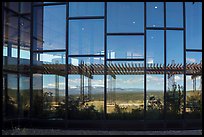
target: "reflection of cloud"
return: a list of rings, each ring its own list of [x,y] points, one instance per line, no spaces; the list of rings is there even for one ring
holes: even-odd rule
[[[176,75],[175,78],[176,82],[177,81],[181,80],[181,77],[180,77]]]
[[[153,64],[153,58],[148,58],[147,61],[148,64]]]
[[[94,79],[92,80],[91,81],[91,85],[95,87],[104,87],[104,80],[103,79],[99,79],[99,80]],[[69,79],[69,87],[75,87],[80,86],[80,79],[76,78],[77,79]],[[84,85],[88,85],[88,83],[86,79],[85,78]]]
[[[159,85],[164,83],[164,78],[160,76],[155,76],[147,75],[147,82],[155,83],[154,82],[156,83],[154,84],[159,84]]]
[[[133,56],[136,57],[142,57],[142,54],[138,53],[133,53]]]
[[[196,61],[196,59],[192,58],[186,58],[186,62],[187,61],[191,63],[195,63]]]
[[[55,87],[55,84],[54,83],[50,83],[49,82],[48,87]]]

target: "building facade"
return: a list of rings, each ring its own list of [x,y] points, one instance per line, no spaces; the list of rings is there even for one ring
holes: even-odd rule
[[[61,121],[63,126],[68,127],[74,125],[76,121],[84,122],[86,126],[87,121],[107,126],[104,122],[114,123],[128,121],[139,125],[138,129],[150,126],[152,122],[158,122],[159,127],[163,127],[170,128],[171,122],[175,122],[172,127],[185,127],[192,124],[191,122],[199,121],[194,125],[200,127],[202,118],[202,2],[3,2],[2,12],[3,36],[2,48],[3,52],[3,79],[2,108],[3,120],[5,123],[11,120],[18,120],[18,124],[25,119],[29,121],[35,120],[56,121]]]

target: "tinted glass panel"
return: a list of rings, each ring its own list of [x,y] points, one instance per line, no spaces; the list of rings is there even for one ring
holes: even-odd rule
[[[7,87],[8,85],[7,94],[8,96],[6,104],[7,117],[13,118],[17,117],[18,107],[17,91],[17,75],[13,74],[8,74],[7,77],[8,75]]]
[[[19,105],[20,109],[20,117],[28,117],[30,108],[30,78],[26,76],[20,75],[20,83],[19,87],[20,91],[20,107]]]

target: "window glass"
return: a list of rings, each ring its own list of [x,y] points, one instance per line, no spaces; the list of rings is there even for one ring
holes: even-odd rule
[[[164,31],[162,30],[147,30],[146,34],[147,46],[147,54],[146,52],[147,56],[146,58],[147,64],[147,65],[154,64],[162,64],[163,66],[164,62]]]
[[[68,112],[70,114],[70,118],[68,119],[89,119],[94,120],[103,119],[104,105],[104,58],[94,57],[71,57],[73,58],[69,58],[70,69],[68,86],[69,92],[68,91],[69,100],[68,107],[70,108]]]
[[[34,10],[37,17],[35,19],[34,17],[34,22],[38,23],[36,25],[35,23],[34,37],[35,39],[43,41],[43,47],[40,47],[40,45],[34,45],[37,46],[37,50],[46,50],[61,49],[65,49],[65,42],[66,34],[65,36],[66,30],[66,5],[58,5],[56,6],[44,6],[43,11],[42,13],[42,7],[36,7]],[[43,20],[38,19],[41,17],[42,17],[43,15]],[[42,36],[38,38],[37,35],[42,35]],[[44,32],[41,34],[42,30]]]
[[[146,14],[147,27],[163,27],[164,25],[164,11],[163,2],[147,2],[146,5],[146,10],[147,14],[146,12],[147,16]]]
[[[189,119],[202,119],[202,80],[201,75],[199,76],[191,75],[187,75],[186,78],[186,118]]]
[[[7,77],[8,75],[7,87],[8,85],[7,90],[7,96],[8,94],[6,105],[7,117],[13,118],[17,117],[18,111],[18,106],[17,91],[17,75],[15,74],[8,74]]]
[[[65,118],[65,98],[65,77],[64,77],[57,75],[43,74],[43,118],[48,119],[61,119]]]
[[[69,55],[73,55],[90,54],[96,54],[94,55],[100,54],[104,54],[104,21],[102,20],[72,20],[68,23],[70,23],[69,27]]]
[[[138,58],[144,58],[144,37],[142,36],[109,36],[107,40],[107,45],[108,53],[107,57],[108,59],[123,58],[129,59]]]
[[[30,109],[30,78],[22,75],[20,75],[20,80],[19,84],[20,83],[19,87],[20,93],[20,106],[19,104],[20,110],[20,117],[28,117]]]
[[[166,58],[167,62],[167,66],[169,64],[183,64],[183,56],[184,52],[183,47],[183,31],[180,31],[168,30],[166,34],[166,39],[167,45],[166,43],[167,48],[166,46],[167,52]]]
[[[134,119],[141,120],[143,119],[144,101],[144,77],[144,73],[141,69],[139,72],[139,68],[143,65],[143,62],[139,62],[133,61],[131,63],[126,61],[108,61],[108,67],[107,86],[107,109],[108,119],[122,120],[127,120]]]
[[[146,118],[149,119],[163,119],[163,115],[164,99],[164,75],[159,75],[147,74],[147,94],[146,98],[147,104],[147,114]]]
[[[43,114],[43,74],[35,73],[37,74],[33,74],[33,84],[32,82],[33,90],[33,99],[32,116],[36,118],[42,118]]]
[[[169,27],[177,27],[182,28],[183,26],[183,6],[182,2],[166,2],[166,26]]]
[[[194,63],[195,65],[195,63],[199,64],[202,63],[202,53],[200,52],[186,52],[186,63],[189,64],[190,62],[190,64]]]
[[[178,72],[173,72],[172,70],[170,73],[169,71],[167,75],[166,73],[166,92],[166,118],[169,119],[182,119],[182,115],[184,107],[184,90],[183,83],[184,75],[182,74],[178,74]]]
[[[103,16],[104,14],[104,3],[102,2],[70,2],[69,5],[69,15],[70,17],[85,16]]]
[[[19,2],[5,2],[5,6],[10,9],[18,13],[19,11]]]
[[[42,53],[34,53],[34,54],[33,58],[34,56],[33,62],[34,60],[34,64],[38,65],[47,64],[65,64],[65,52],[46,52]]]
[[[107,31],[110,32],[144,32],[144,3],[142,2],[108,2],[107,5]]]
[[[186,9],[186,48],[189,49],[202,49],[202,3],[200,2],[195,2],[193,5],[193,2],[187,2],[185,3]]]

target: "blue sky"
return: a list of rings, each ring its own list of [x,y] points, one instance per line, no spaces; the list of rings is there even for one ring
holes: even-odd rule
[[[69,54],[103,54],[104,50],[104,23],[103,19],[97,19],[93,20],[73,20],[69,22],[70,29],[69,30]],[[119,2],[110,2],[107,6],[108,10],[107,23],[107,31],[112,33],[117,32],[144,32],[144,25],[143,2],[136,3],[134,2],[123,3]],[[56,6],[48,6],[44,8],[44,18],[43,41],[44,39],[43,49],[49,50],[50,49],[65,49],[66,17],[66,5],[60,5]],[[107,50],[112,55],[111,58],[144,58],[144,36],[107,36]],[[202,21],[201,3],[192,4],[192,2],[188,2],[186,5],[186,9],[187,17],[186,15],[187,28],[186,33],[187,35],[186,40],[187,48],[201,49],[202,41],[202,26],[201,19]],[[147,63],[155,63],[164,64],[164,30],[147,30]],[[167,46],[167,64],[175,60],[175,63],[183,63],[183,31],[177,31],[167,30],[166,32],[167,40],[166,38]],[[71,3],[69,12],[71,17],[82,16],[104,16],[104,3],[100,2],[87,4],[83,3]],[[163,3],[157,2],[147,3],[147,27],[164,27],[163,10]],[[183,22],[182,3],[176,3],[170,2],[166,4],[167,10],[167,27],[183,27]],[[143,76],[118,76],[116,84],[116,87],[121,88],[143,88]],[[163,90],[163,75],[155,76],[157,75],[147,75],[147,89],[156,89]],[[202,55],[199,53],[187,53],[186,59],[187,63],[199,63]],[[54,84],[54,76],[46,76],[43,79],[44,83],[43,87],[52,87]],[[76,86],[77,84],[78,76],[74,76],[70,78],[71,83],[70,86]],[[102,77],[95,77],[95,85],[101,85]],[[29,58],[29,54],[23,50],[20,57],[25,58]],[[51,62],[50,56],[42,55],[43,61]],[[178,83],[182,83],[182,76],[178,75],[176,79]],[[64,88],[63,83],[65,78],[61,78],[59,83],[62,83],[60,88]],[[97,62],[97,58],[92,58],[91,60],[85,62]],[[17,53],[14,49],[11,56],[15,57]],[[60,58],[60,56],[56,56],[53,58]],[[4,54],[6,54],[6,50],[4,50]],[[189,79],[189,84],[191,83]]]

